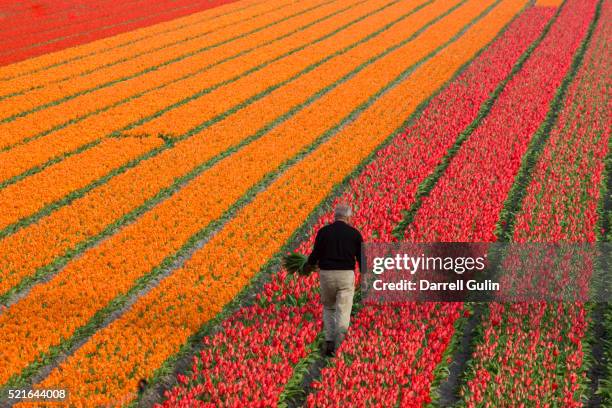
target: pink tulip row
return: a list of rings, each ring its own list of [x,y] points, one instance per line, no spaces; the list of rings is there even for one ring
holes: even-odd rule
[[[520,168],[521,160],[534,134],[545,118],[550,104],[571,65],[575,53],[584,38],[595,11],[596,1],[569,0],[566,4],[548,34],[526,62],[522,69],[511,79],[488,115],[461,148],[418,212],[405,234],[405,239],[411,242],[456,241],[494,241],[497,221],[509,191]],[[429,401],[430,386],[434,371],[453,335],[455,319],[460,315],[461,304],[447,304],[444,319],[434,317],[429,321],[427,347],[399,344],[400,348],[408,349],[401,358],[367,360],[367,375],[361,375],[360,370],[345,369],[343,362],[359,355],[363,341],[391,346],[392,342],[386,342],[384,333],[375,324],[361,336],[352,329],[340,350],[337,364],[324,370],[320,381],[314,385],[319,392],[309,396],[309,406],[325,406],[360,401],[371,386],[376,365],[383,365],[386,375],[401,377],[408,355],[418,354],[420,364],[416,375],[409,376],[398,399],[394,394],[389,394],[390,400],[368,401],[387,405],[399,402],[401,406],[420,406]],[[390,314],[391,307],[384,307],[380,316]],[[358,323],[366,311],[362,311],[354,320]]]
[[[612,6],[604,1],[599,21],[585,55],[584,61],[568,91],[556,125],[551,132],[549,141],[534,170],[533,180],[527,189],[523,207],[518,215],[514,235],[515,242],[542,241],[594,242],[597,238],[598,205],[605,158],[608,153],[610,126],[609,113],[612,108],[607,90],[610,86],[610,65],[605,56],[611,33],[610,25],[605,23],[612,17]],[[482,404],[494,407],[500,395],[512,395],[515,401],[521,401],[528,405],[539,403],[543,406],[554,401],[568,407],[582,405],[579,398],[586,381],[583,366],[583,340],[588,324],[588,316],[582,304],[540,304],[490,305],[491,318],[484,323],[483,336],[473,355],[472,377],[463,391],[468,407]]]
[[[550,9],[534,9],[524,12],[493,45],[488,48],[445,90],[435,97],[416,122],[407,131],[378,153],[376,160],[369,165],[352,181],[340,200],[349,202],[356,208],[353,220],[367,240],[390,240],[392,230],[402,218],[402,210],[409,208],[414,201],[417,186],[430,174],[459,135],[477,116],[480,108],[497,86],[510,72],[517,59],[538,36],[553,13]],[[178,378],[181,384],[169,392],[164,406],[194,406],[197,401],[206,401],[201,405],[252,406],[265,405],[278,397],[295,361],[304,357],[307,352],[305,345],[312,341],[320,329],[320,313],[316,276],[298,280],[289,279],[281,272],[264,289],[253,306],[242,308],[227,322],[220,333],[205,340],[204,350],[194,360],[190,375]],[[421,304],[395,310],[364,308],[355,321],[349,337],[366,335],[373,320],[379,321],[386,334],[411,342],[420,347],[404,347],[393,352],[405,362],[403,368],[415,378],[423,378],[422,389],[429,390],[430,376],[421,376],[426,358],[417,358],[422,352],[442,353],[450,335],[437,332],[449,332],[461,308],[450,304],[426,305]],[[307,240],[298,248],[298,252],[308,252],[317,228],[332,219],[328,213],[320,219]],[[379,400],[391,398],[400,391],[396,387],[387,391],[381,386]],[[375,387],[369,385],[362,392],[372,393]],[[417,396],[406,393],[401,397],[413,399]],[[402,316],[402,327],[393,316]],[[278,335],[283,337],[280,343],[273,341]],[[429,397],[427,392],[422,394],[423,402]],[[362,352],[375,353],[371,348]],[[347,339],[345,349],[352,340]],[[411,368],[407,361],[415,362]]]

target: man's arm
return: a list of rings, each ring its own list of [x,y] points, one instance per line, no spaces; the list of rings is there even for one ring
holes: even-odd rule
[[[314,244],[313,249],[309,257],[308,256],[307,264],[312,266],[316,266],[318,263],[320,259],[321,253],[321,230],[319,230],[316,235]]]
[[[365,274],[365,266],[362,261],[362,248],[363,238],[360,232],[358,231],[357,230],[358,237],[357,242],[358,240],[358,245],[356,253],[356,259],[359,264],[359,267],[361,274]]]

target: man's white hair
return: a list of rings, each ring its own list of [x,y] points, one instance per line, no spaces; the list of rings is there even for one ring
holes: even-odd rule
[[[334,213],[335,219],[346,218],[352,216],[352,210],[350,206],[346,204],[339,204],[335,207],[335,211]]]

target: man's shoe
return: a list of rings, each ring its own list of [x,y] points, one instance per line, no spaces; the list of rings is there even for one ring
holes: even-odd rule
[[[326,341],[325,354],[326,357],[330,357],[334,356],[335,350],[335,342],[333,341]]]

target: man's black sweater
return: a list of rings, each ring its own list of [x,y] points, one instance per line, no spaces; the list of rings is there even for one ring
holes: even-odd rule
[[[361,270],[362,269],[361,260],[361,246],[363,239],[359,231],[342,221],[337,221],[324,227],[319,230],[316,236],[313,250],[308,259],[308,264],[313,265],[319,265],[320,269],[327,270],[354,270],[356,260],[360,263]]]

